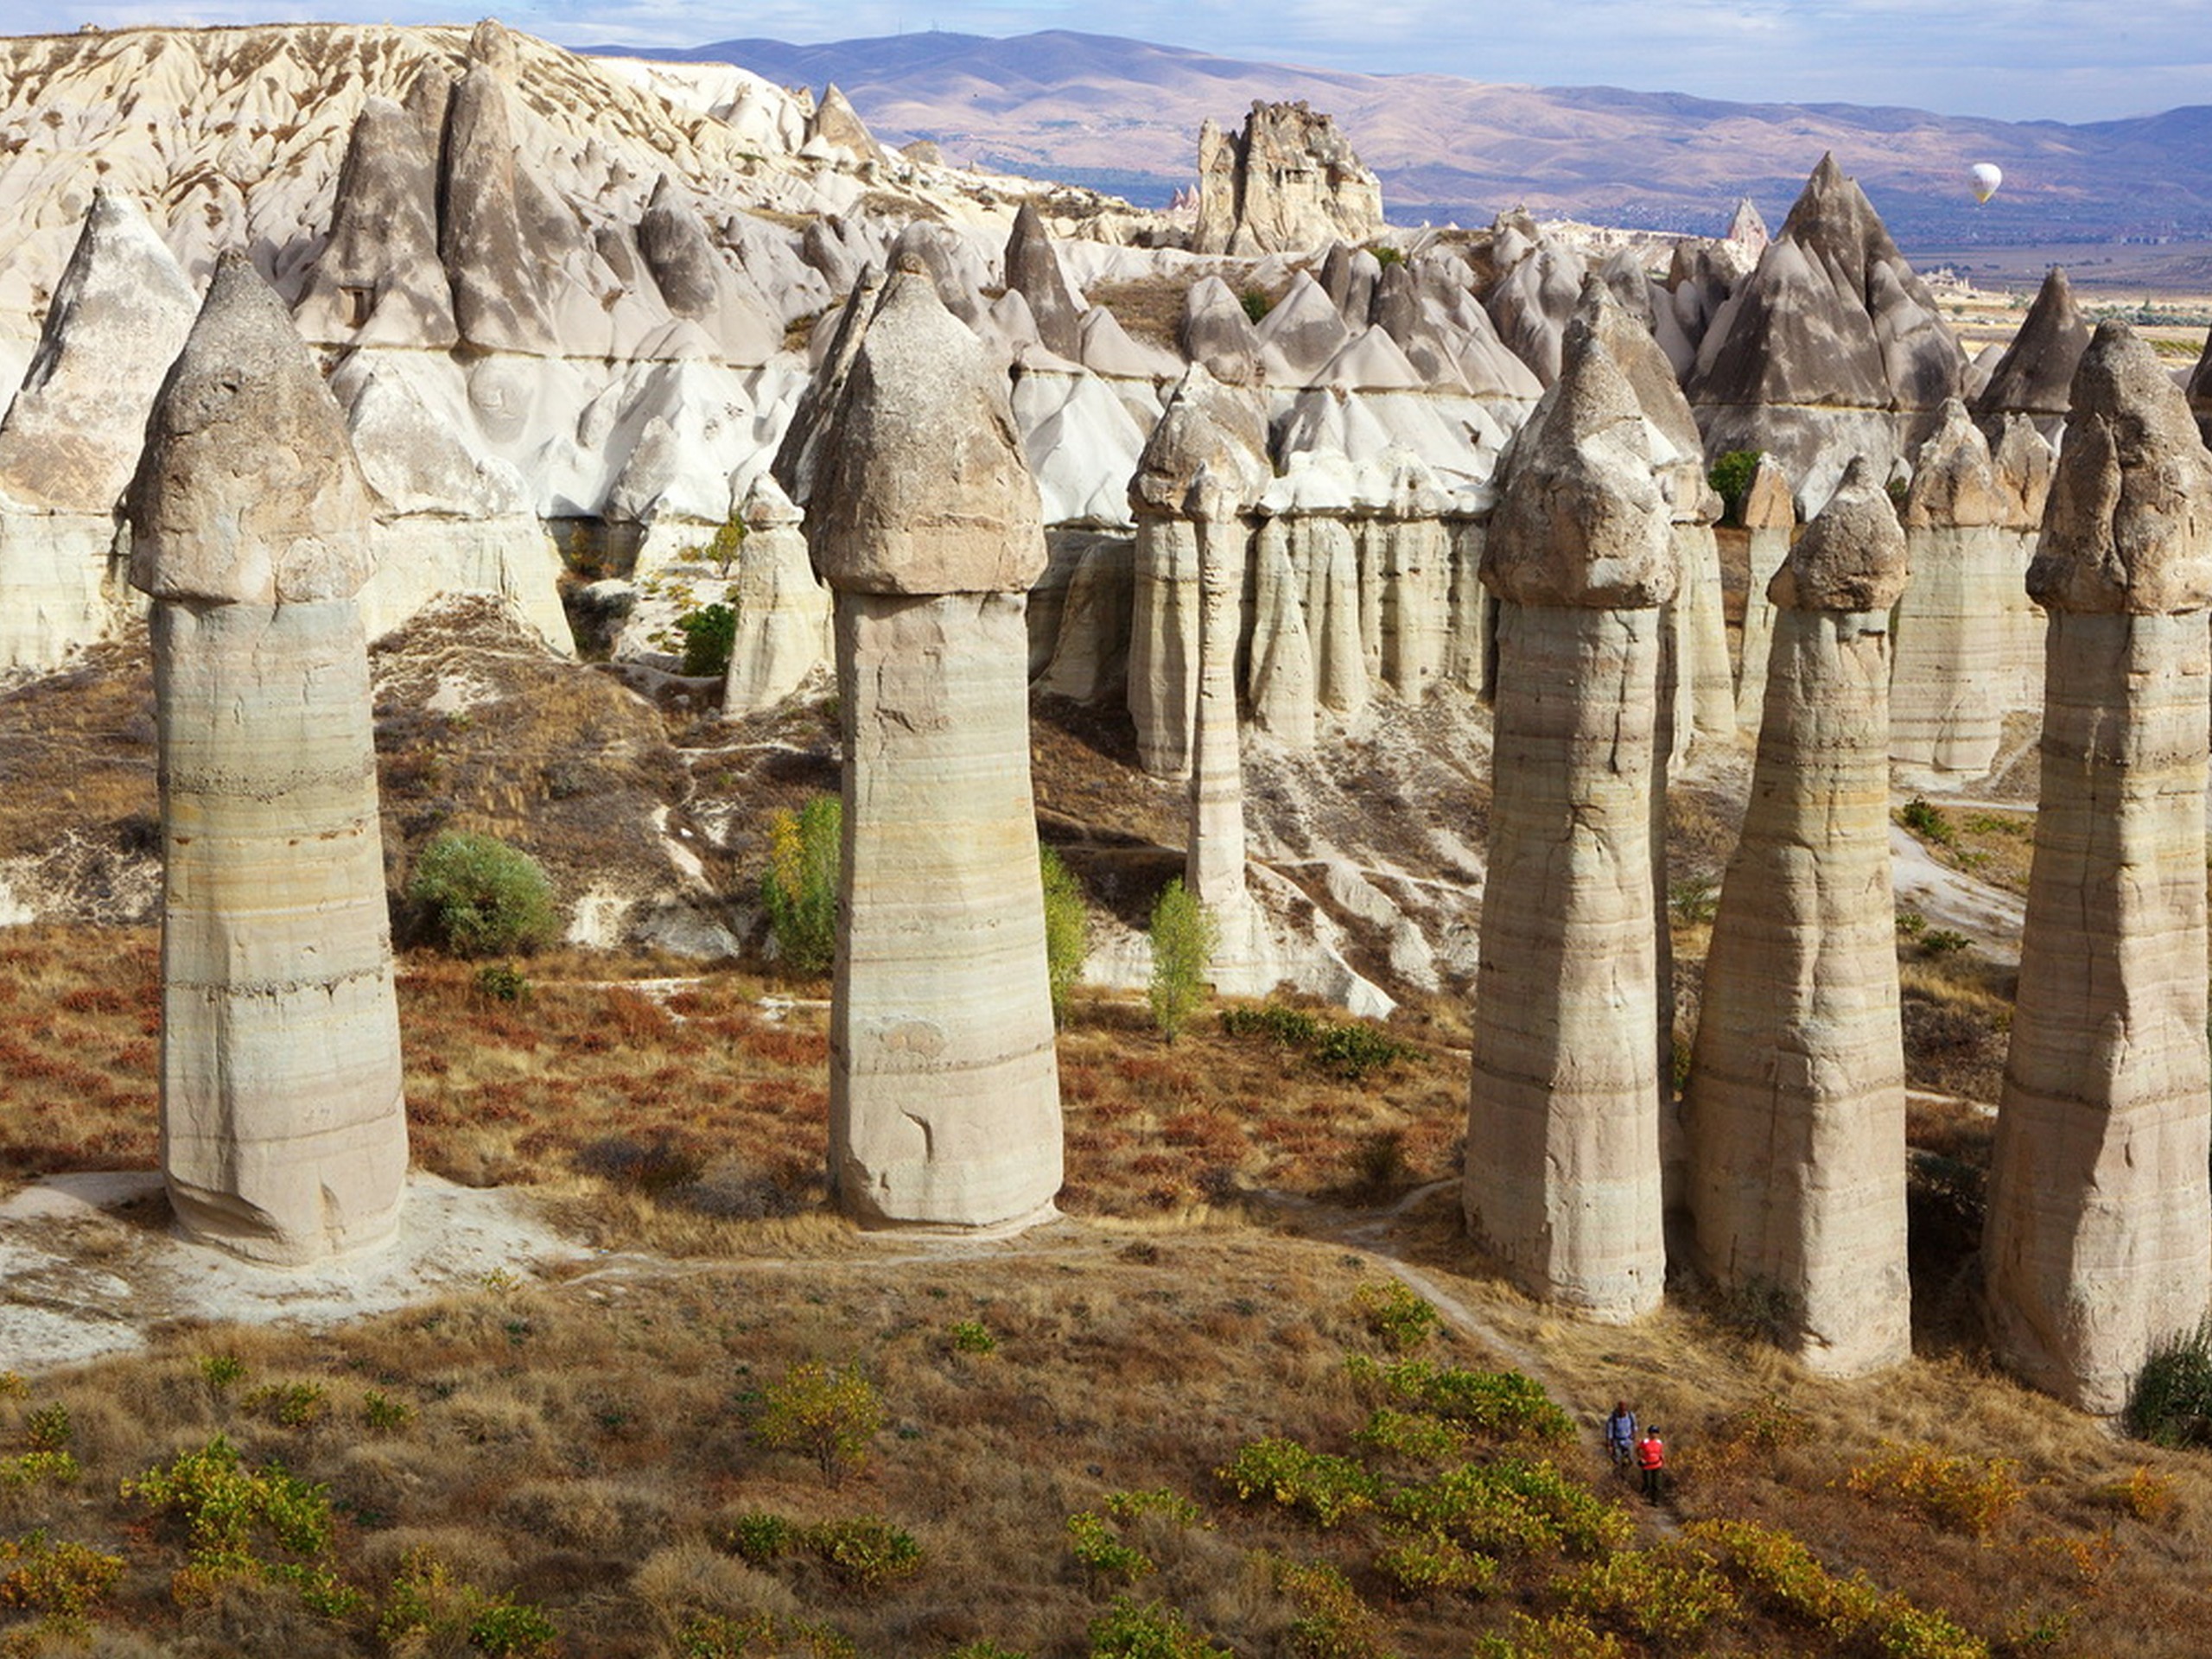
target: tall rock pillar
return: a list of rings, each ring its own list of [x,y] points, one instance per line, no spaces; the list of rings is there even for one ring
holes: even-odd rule
[[[259,1262],[297,1265],[381,1243],[397,1230],[408,1154],[381,847],[365,642],[354,596],[370,572],[371,499],[339,412],[279,302],[242,254],[226,254],[149,420],[146,448],[126,499],[133,535],[132,583],[151,595],[164,851],[162,1160],[174,1211],[185,1234]]]
[[[863,1224],[980,1227],[1016,1223],[1046,1212],[1062,1179],[1061,1123],[1029,760],[1025,595],[1046,563],[1038,494],[1023,458],[1003,379],[975,336],[945,310],[919,258],[906,257],[887,286],[828,416],[807,528],[816,567],[836,591],[836,632],[844,743],[843,853],[831,1033],[830,1171],[841,1206]]]
[[[1668,506],[1654,475],[1643,418],[1630,385],[1582,316],[1568,326],[1562,372],[1510,449],[1484,550],[1482,579],[1499,600],[1495,689],[1496,767],[1477,997],[1463,1204],[1469,1229],[1529,1292],[1603,1320],[1626,1320],[1656,1306],[1663,1283],[1660,1147],[1659,980],[1652,809],[1664,609],[1677,588]]]
[[[1751,799],[1716,914],[1684,1114],[1699,1256],[1715,1282],[1734,1290],[1770,1292],[1780,1304],[1789,1344],[1813,1370],[1851,1376],[1903,1362],[1910,1354],[1905,1248],[1905,1092],[1889,848],[1887,622],[1907,575],[1905,538],[1884,490],[1858,461],[1770,585],[1777,618]]]
[[[2101,326],[2075,375],[2069,423],[2028,587],[2049,614],[2040,801],[2014,1015],[1991,1171],[1984,1249],[1989,1319],[1999,1356],[2030,1382],[2094,1412],[2116,1412],[2149,1349],[2203,1315],[2212,1280],[2212,1115],[2206,1033],[2207,606],[2212,606],[2212,460],[2197,440],[2186,403],[2154,353],[2119,323]]]
[[[1749,572],[1743,618],[1738,685],[1738,730],[1755,738],[1763,712],[1769,658],[1774,630],[1775,609],[1767,594],[1772,580],[1788,557],[1796,522],[1795,504],[1788,478],[1773,457],[1761,454],[1743,499],[1739,516],[1746,535]]]

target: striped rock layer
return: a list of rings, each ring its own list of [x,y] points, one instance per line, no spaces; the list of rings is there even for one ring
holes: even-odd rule
[[[970,1228],[1019,1223],[1047,1211],[1062,1179],[1061,1123],[1029,759],[1026,592],[1046,563],[1036,490],[1022,460],[1003,382],[975,337],[946,311],[919,260],[907,258],[893,276],[851,359],[821,442],[824,470],[807,528],[817,568],[836,591],[836,654],[844,736],[843,846],[831,1029],[830,1173],[842,1207],[863,1224]]]
[[[2115,1412],[2151,1349],[2203,1316],[2212,1271],[2212,1064],[2208,1064],[2206,962],[2207,607],[2212,605],[2212,460],[2198,444],[2185,402],[2149,348],[2117,324],[2100,328],[2074,379],[2072,412],[2029,588],[2049,612],[2041,791],[2016,1004],[1993,1159],[1983,1255],[1991,1332],[1999,1356],[2028,1381],[2090,1411]]]
[[[1661,768],[1660,675],[1676,578],[1668,507],[1653,474],[1641,415],[1628,382],[1580,317],[1568,327],[1562,372],[1511,453],[1485,549],[1482,579],[1496,596],[1495,772],[1472,1052],[1463,1208],[1470,1230],[1530,1293],[1602,1320],[1626,1320],[1656,1307],[1663,1288],[1658,1014],[1662,1006],[1652,827]]]
[[[1854,467],[1774,581],[1777,616],[1751,800],[1715,916],[1684,1114],[1699,1259],[1716,1283],[1777,1306],[1786,1341],[1814,1370],[1853,1376],[1900,1363],[1910,1354],[1905,1248],[1905,1095],[1889,843],[1887,615],[1905,576],[1905,543],[1885,496],[1862,467]]]

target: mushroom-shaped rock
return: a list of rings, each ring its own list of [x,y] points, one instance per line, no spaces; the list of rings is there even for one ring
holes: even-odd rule
[[[1137,531],[1128,688],[1141,765],[1159,777],[1182,777],[1190,766],[1198,690],[1201,620],[1199,519],[1208,511],[1208,493],[1240,512],[1257,502],[1267,480],[1265,429],[1258,407],[1245,395],[1217,381],[1201,364],[1193,364],[1179,385],[1147,440],[1128,491]]]
[[[1777,1296],[1781,1340],[1815,1371],[1850,1376],[1895,1364],[1910,1357],[1909,1287],[1905,1255],[1905,1090],[1889,853],[1886,626],[1908,572],[1905,540],[1885,491],[1861,457],[1775,576],[1769,592],[1778,610],[1749,809],[1719,900],[1684,1109],[1690,1201],[1700,1261],[1723,1288]]]
[[[895,271],[853,358],[822,439],[825,464],[808,526],[815,567],[836,589],[836,644],[844,753],[844,836],[831,1039],[831,1174],[841,1206],[863,1224],[972,1227],[1012,1224],[1046,1213],[1061,1182],[1061,1129],[1029,760],[1025,593],[1046,563],[1035,488],[1024,465],[1003,379],[978,340],[947,312],[917,262]]]
[[[831,654],[830,600],[811,568],[800,513],[772,476],[764,474],[753,483],[740,509],[740,518],[747,531],[739,556],[735,633],[725,684],[724,715],[729,717],[772,706],[796,690]]]
[[[1497,598],[1495,775],[1477,995],[1463,1204],[1469,1229],[1530,1293],[1602,1320],[1627,1320],[1656,1306],[1662,1293],[1660,994],[1653,810],[1665,605],[1676,588],[1667,506],[1654,475],[1634,391],[1585,318],[1568,326],[1561,373],[1501,462],[1498,501],[1484,551],[1482,579]]]
[[[2204,1317],[2212,1269],[2212,1197],[2206,1177],[2212,1129],[2206,1034],[2207,606],[2212,606],[2212,467],[2182,397],[2153,352],[2119,323],[2101,325],[2077,370],[2065,443],[2030,586],[2049,613],[2041,785],[2018,984],[1992,1162],[1983,1255],[1988,1315],[1998,1356],[2029,1382],[2093,1412],[2117,1412],[2152,1350]]]
[[[220,262],[201,313],[151,412],[145,454],[129,494],[136,584],[151,595],[164,852],[162,1154],[173,1210],[187,1235],[261,1262],[298,1264],[383,1243],[397,1228],[407,1154],[364,633],[353,596],[366,573],[371,505],[339,412],[279,302],[240,253]]]

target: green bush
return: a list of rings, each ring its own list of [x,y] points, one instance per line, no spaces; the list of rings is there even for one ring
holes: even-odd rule
[[[553,1620],[540,1608],[502,1595],[484,1604],[471,1618],[467,1632],[472,1648],[491,1659],[551,1659],[558,1633]]]
[[[800,1529],[783,1516],[763,1512],[749,1512],[739,1515],[729,1525],[724,1534],[726,1547],[747,1562],[758,1566],[765,1565],[788,1553],[793,1548]]]
[[[80,1629],[86,1616],[114,1589],[126,1565],[123,1556],[105,1554],[77,1542],[52,1541],[42,1529],[11,1541],[0,1539],[0,1608],[21,1609],[38,1615],[48,1627],[66,1633]]]
[[[1580,1615],[1567,1613],[1540,1621],[1518,1612],[1511,1615],[1511,1635],[1486,1634],[1476,1639],[1470,1659],[1626,1659],[1626,1650],[1616,1636],[1598,1630]]]
[[[1621,1627],[1643,1641],[1675,1648],[1693,1642],[1712,1621],[1732,1618],[1738,1611],[1738,1599],[1727,1583],[1710,1565],[1695,1559],[1675,1559],[1663,1554],[1630,1549],[1618,1551],[1584,1565],[1555,1583],[1554,1588],[1567,1608]]]
[[[2154,1346],[2133,1381],[2122,1419],[2127,1432],[2135,1437],[2165,1447],[2212,1446],[2212,1318]]]
[[[477,971],[475,982],[476,993],[487,1000],[516,1003],[526,1001],[531,994],[528,978],[511,963],[486,964]]]
[[[1368,1024],[1357,1022],[1331,1022],[1324,1026],[1313,1046],[1314,1058],[1324,1069],[1349,1081],[1359,1081],[1372,1072],[1405,1058],[1411,1052],[1407,1046]]]
[[[1049,990],[1056,1027],[1065,1021],[1068,996],[1081,974],[1090,950],[1090,917],[1082,887],[1055,850],[1040,845],[1039,861],[1043,893]]]
[[[808,801],[797,813],[780,810],[771,821],[769,864],[762,877],[761,895],[780,961],[794,974],[817,977],[833,966],[836,942],[837,896],[842,865],[842,802],[837,797],[823,795]]]
[[[1365,1355],[1347,1356],[1346,1370],[1356,1389],[1370,1401],[1394,1402],[1494,1439],[1529,1440],[1567,1446],[1575,1439],[1573,1421],[1535,1381],[1517,1371],[1486,1372],[1410,1359],[1381,1364]]]
[[[1325,1529],[1334,1527],[1352,1515],[1376,1509],[1382,1496],[1382,1482],[1351,1459],[1313,1451],[1287,1438],[1268,1437],[1242,1447],[1228,1464],[1215,1471],[1218,1479],[1243,1502],[1265,1499],[1304,1514]]]
[[[1219,1016],[1224,1033],[1234,1038],[1263,1037],[1287,1046],[1305,1047],[1314,1042],[1319,1034],[1320,1024],[1312,1014],[1274,1002],[1257,1007],[1240,1006],[1224,1009]]]
[[[955,1352],[976,1356],[988,1356],[995,1353],[998,1347],[997,1338],[982,1320],[957,1320],[950,1328],[950,1340]]]
[[[682,637],[681,672],[687,677],[720,678],[727,675],[734,645],[737,620],[736,612],[728,604],[714,603],[677,615],[674,626]]]
[[[856,1370],[809,1361],[791,1367],[782,1380],[764,1390],[760,1414],[752,1428],[755,1441],[772,1449],[796,1451],[812,1459],[831,1485],[865,1466],[873,1439],[885,1424],[886,1414],[878,1391]]]
[[[1206,995],[1211,963],[1218,937],[1214,918],[1178,878],[1171,880],[1158,897],[1151,914],[1150,938],[1154,957],[1147,996],[1157,1029],[1168,1042],[1174,1041]]]
[[[197,1452],[188,1452],[121,1484],[122,1496],[141,1499],[156,1515],[178,1517],[185,1525],[190,1563],[173,1579],[173,1595],[181,1602],[207,1599],[229,1579],[264,1579],[292,1584],[312,1610],[333,1618],[348,1617],[359,1604],[360,1596],[334,1573],[324,1560],[334,1544],[335,1524],[326,1487],[298,1479],[273,1459],[257,1470],[248,1467],[226,1437],[219,1434]]]
[[[1586,1554],[1621,1547],[1633,1534],[1634,1523],[1624,1510],[1565,1476],[1550,1462],[1504,1459],[1492,1464],[1465,1465],[1392,1492],[1389,1502],[1391,1516],[1412,1534],[1434,1533],[1486,1555],[1530,1554],[1558,1548]]]
[[[855,1659],[853,1642],[823,1624],[763,1612],[742,1616],[699,1615],[687,1621],[679,1632],[675,1650],[681,1659]]]
[[[1086,1510],[1069,1516],[1065,1523],[1071,1553],[1080,1566],[1099,1579],[1132,1583],[1156,1571],[1156,1563],[1141,1549],[1122,1541],[1104,1516]]]
[[[1725,453],[1714,461],[1707,476],[1713,490],[1723,498],[1729,521],[1740,524],[1744,503],[1763,454],[1758,450],[1736,450]]]
[[[1955,845],[1955,831],[1943,810],[1920,797],[1915,797],[1897,811],[1897,821],[1906,829],[1926,842],[1945,847]]]
[[[1273,308],[1274,302],[1263,289],[1255,287],[1248,287],[1240,291],[1239,301],[1249,320],[1255,324],[1264,319]]]
[[[1121,1596],[1089,1626],[1090,1659],[1236,1659],[1231,1650],[1216,1647],[1201,1633],[1192,1630],[1177,1609],[1158,1602],[1141,1605],[1127,1596]]]
[[[1375,1567],[1404,1595],[1419,1596],[1444,1592],[1485,1595],[1497,1589],[1500,1567],[1493,1558],[1467,1549],[1441,1532],[1424,1529],[1404,1536],[1376,1554]]]
[[[880,1516],[859,1516],[816,1523],[803,1529],[798,1540],[841,1583],[851,1587],[870,1591],[914,1573],[922,1563],[922,1549],[912,1534]]]
[[[1465,1448],[1470,1438],[1464,1429],[1425,1412],[1407,1413],[1380,1406],[1371,1411],[1366,1423],[1353,1434],[1355,1441],[1370,1452],[1417,1463],[1433,1463],[1455,1456]]]
[[[1394,1351],[1403,1352],[1425,1344],[1441,1321],[1435,1307],[1399,1280],[1364,1281],[1354,1289],[1353,1305],[1371,1333]]]
[[[490,835],[449,830],[438,835],[418,855],[405,894],[426,937],[448,953],[461,957],[525,954],[551,941],[558,930],[552,885],[537,860]]]
[[[1298,1564],[1285,1560],[1275,1563],[1276,1588],[1291,1599],[1299,1610],[1287,1630],[1287,1650],[1293,1659],[1395,1659],[1385,1644],[1382,1622],[1338,1570],[1324,1563]]]

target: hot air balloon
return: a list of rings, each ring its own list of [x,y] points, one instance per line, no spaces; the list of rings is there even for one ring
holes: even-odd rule
[[[2003,181],[2002,169],[1993,162],[1980,162],[1974,165],[1970,171],[1972,190],[1977,202],[1986,204],[1998,190]]]

